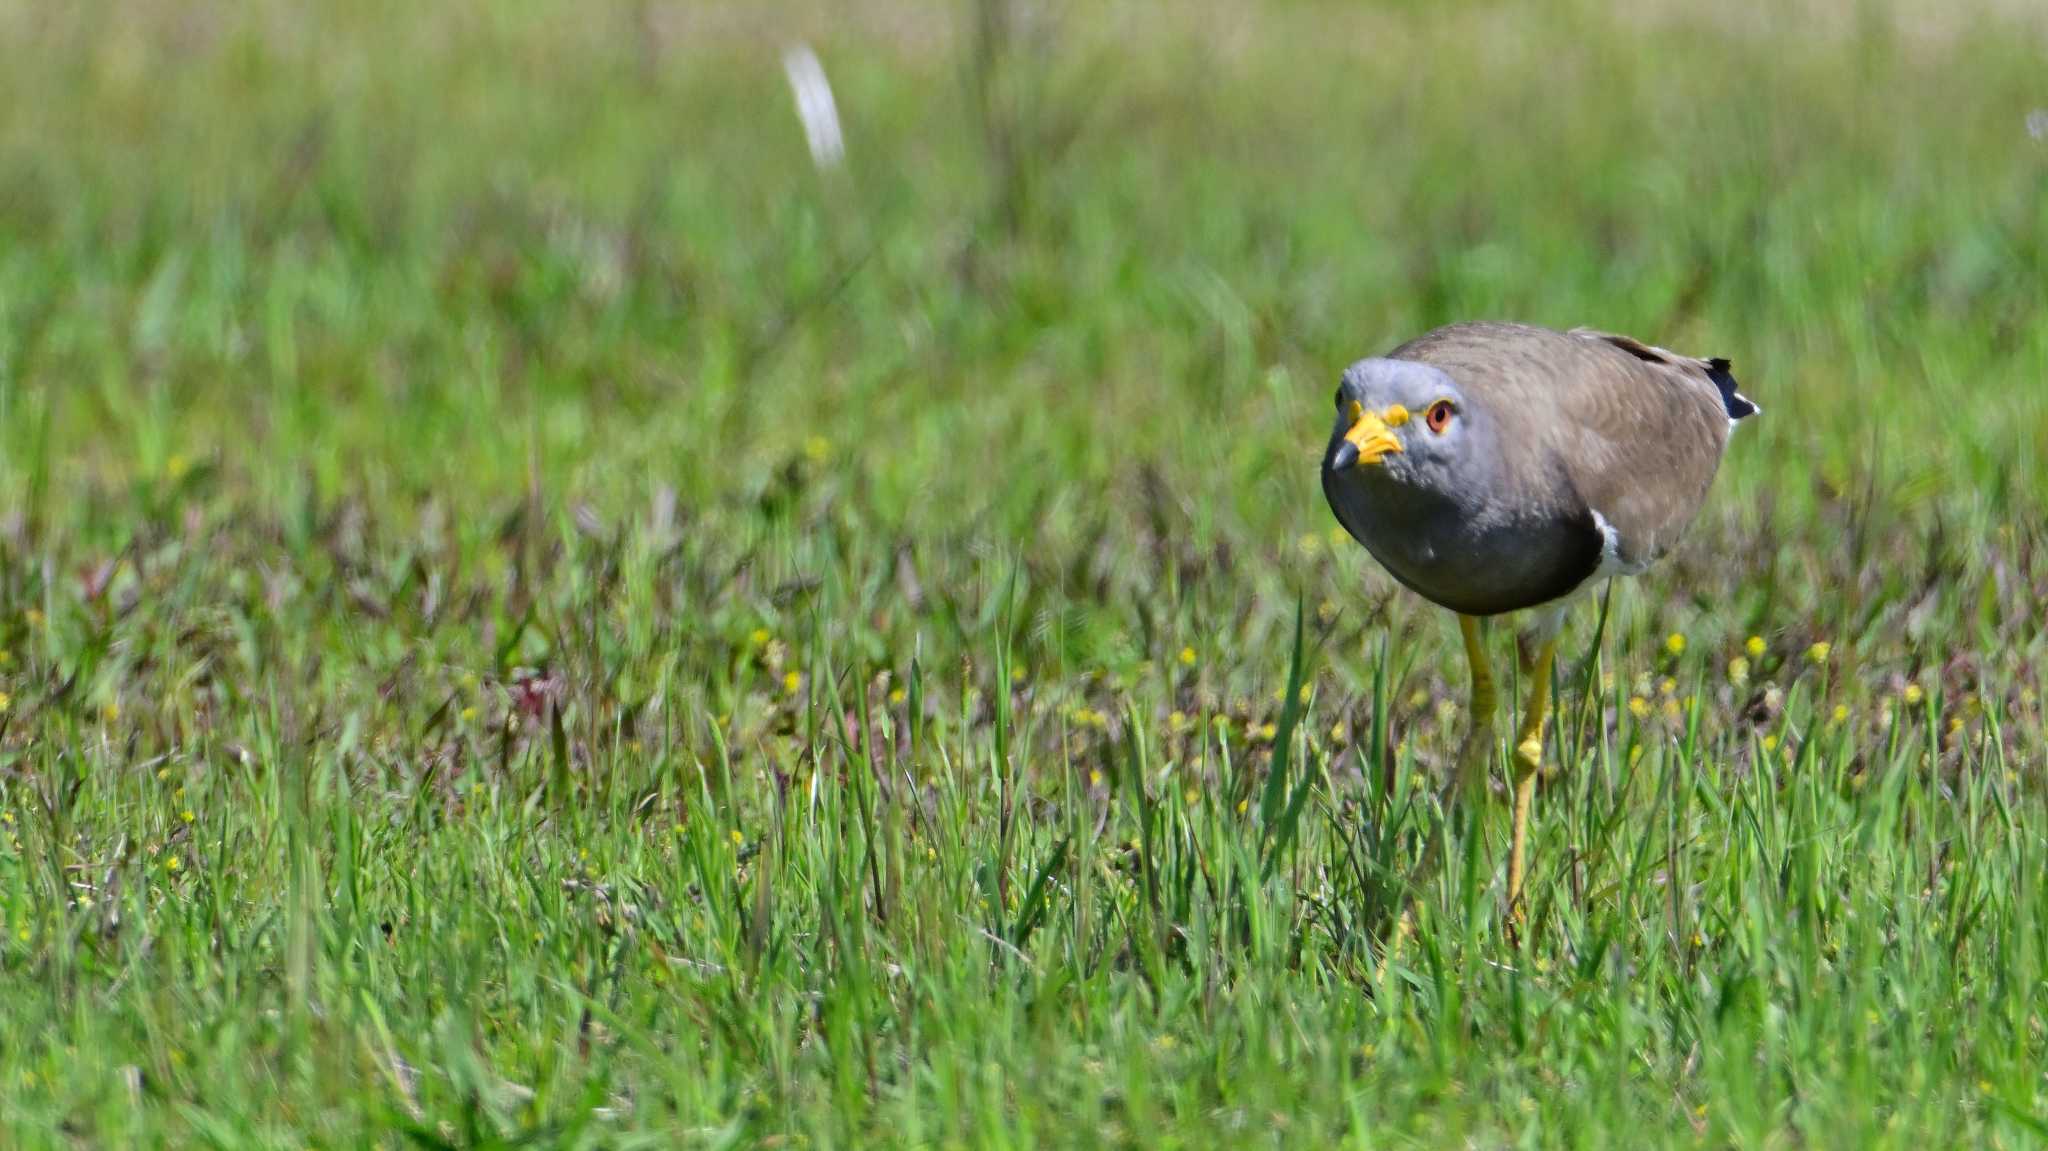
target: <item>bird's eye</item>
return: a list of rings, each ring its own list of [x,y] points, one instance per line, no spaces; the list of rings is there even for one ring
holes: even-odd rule
[[[1344,390],[1341,385],[1335,392],[1332,405],[1341,410],[1343,408],[1345,400]]]
[[[1448,428],[1455,410],[1454,406],[1449,400],[1439,400],[1428,409],[1425,418],[1426,425],[1433,434],[1441,434]]]

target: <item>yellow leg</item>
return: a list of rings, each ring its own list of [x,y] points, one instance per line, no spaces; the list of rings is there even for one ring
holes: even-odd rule
[[[1457,787],[1463,800],[1476,803],[1484,797],[1495,738],[1493,724],[1497,703],[1495,680],[1485,650],[1478,617],[1459,615],[1459,622],[1471,675],[1470,721],[1457,758]]]
[[[1513,824],[1508,880],[1508,903],[1511,920],[1520,923],[1525,913],[1522,897],[1526,868],[1527,831],[1534,790],[1542,759],[1543,735],[1548,710],[1555,646],[1553,639],[1544,642],[1526,666],[1529,685],[1514,753],[1514,791]]]
[[[1454,808],[1470,804],[1473,811],[1481,811],[1486,795],[1486,783],[1495,741],[1493,722],[1497,706],[1497,691],[1477,617],[1459,615],[1459,622],[1471,675],[1470,718],[1458,755],[1454,778],[1446,785],[1442,798],[1446,820],[1433,830],[1414,869],[1409,873],[1400,904],[1401,912],[1381,956],[1375,981],[1384,982],[1391,961],[1412,934],[1414,919],[1413,902],[1426,879],[1434,872],[1444,843],[1445,829]]]

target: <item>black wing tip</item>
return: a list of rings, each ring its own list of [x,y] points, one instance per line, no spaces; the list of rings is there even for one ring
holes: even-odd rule
[[[1731,373],[1731,363],[1727,358],[1713,357],[1705,361],[1709,378],[1718,388],[1730,421],[1738,421],[1759,413],[1761,408],[1737,390],[1738,385]]]

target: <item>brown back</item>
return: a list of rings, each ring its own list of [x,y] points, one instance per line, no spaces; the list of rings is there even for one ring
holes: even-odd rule
[[[1626,337],[1584,329],[1567,332],[1520,324],[1473,322],[1441,327],[1391,351],[1388,357],[1426,362],[1446,372],[1499,422],[1506,471],[1518,487],[1504,495],[1532,513],[1566,515],[1595,511],[1616,531],[1620,561],[1631,566],[1646,564],[1668,552],[1702,505],[1727,443],[1730,420],[1707,361],[1681,356]]]

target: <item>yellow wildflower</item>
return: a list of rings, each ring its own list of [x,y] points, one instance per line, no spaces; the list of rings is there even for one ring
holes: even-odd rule
[[[1825,665],[1831,656],[1832,644],[1825,640],[1817,642],[1810,646],[1807,652],[1807,657],[1810,662],[1816,665]]]
[[[1902,697],[1905,703],[1909,705],[1917,705],[1924,699],[1924,691],[1918,683],[1908,683],[1903,690]]]
[[[1750,658],[1754,659],[1761,658],[1767,650],[1765,642],[1761,636],[1750,636],[1745,643],[1745,649]]]
[[[1184,646],[1179,653],[1179,659],[1182,665],[1187,666],[1193,666],[1197,661],[1197,654],[1195,650],[1192,646]]]
[[[1686,649],[1687,639],[1683,633],[1674,632],[1666,637],[1665,645],[1667,652],[1674,657],[1682,655]]]
[[[806,438],[804,445],[805,455],[814,463],[822,463],[830,456],[832,445],[828,439],[820,435],[813,435]]]
[[[1646,719],[1649,715],[1651,710],[1648,700],[1640,696],[1633,696],[1630,700],[1628,706],[1631,715],[1638,720]]]
[[[1738,656],[1730,660],[1727,667],[1727,677],[1732,686],[1741,687],[1747,684],[1751,666],[1749,661],[1746,657]]]
[[[786,693],[790,695],[797,694],[801,686],[801,675],[797,672],[792,670],[784,674],[783,681],[783,686]]]
[[[180,856],[172,855],[165,860],[164,867],[167,872],[175,873],[182,870],[182,861]]]

